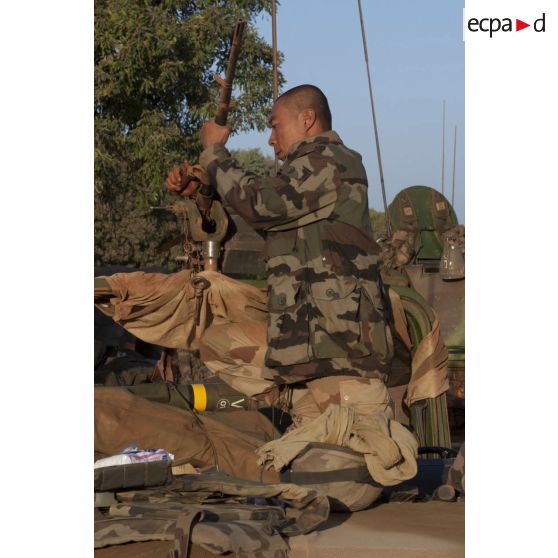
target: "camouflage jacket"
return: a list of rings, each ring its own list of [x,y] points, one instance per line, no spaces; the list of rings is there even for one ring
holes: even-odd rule
[[[227,204],[231,206],[254,228],[263,232],[266,240],[266,254],[269,310],[267,366],[272,367],[305,363],[317,359],[346,357],[357,358],[375,353],[381,362],[385,362],[389,357],[378,275],[379,247],[373,238],[368,210],[367,179],[360,155],[346,147],[335,132],[329,131],[296,143],[291,148],[280,171],[273,177],[259,177],[241,168],[221,143],[210,146],[200,155],[200,163],[206,168],[211,181]]]

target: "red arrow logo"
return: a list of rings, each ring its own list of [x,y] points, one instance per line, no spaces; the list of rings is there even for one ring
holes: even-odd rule
[[[531,25],[522,21],[523,20],[516,19],[516,31],[519,31],[526,28],[530,26]]]

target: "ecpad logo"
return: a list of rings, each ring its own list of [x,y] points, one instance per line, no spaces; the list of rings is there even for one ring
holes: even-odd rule
[[[478,18],[472,18],[468,20],[468,30],[472,32],[488,32],[491,39],[493,34],[500,31],[505,32],[513,32],[513,27],[512,18],[484,18],[479,20]],[[535,20],[533,24],[533,28],[535,32],[545,32],[545,13],[543,13],[541,17]],[[528,27],[532,25],[519,19],[515,19],[515,31],[520,31]]]

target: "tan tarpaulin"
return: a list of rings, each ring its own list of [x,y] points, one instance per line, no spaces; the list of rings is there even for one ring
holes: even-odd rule
[[[394,323],[396,331],[399,336],[404,343],[408,350],[412,350],[412,343],[409,336],[407,322],[403,306],[399,295],[393,288],[388,290],[392,309],[392,313],[394,318]]]
[[[366,416],[359,415],[353,408],[330,405],[320,416],[313,421],[284,435],[280,439],[269,442],[257,450],[262,465],[279,470],[290,462],[305,449],[309,443],[318,442],[346,447],[363,454],[370,473],[373,479],[384,486],[392,486],[416,476],[417,470],[416,458],[418,447],[418,442],[414,435],[398,422],[388,420],[383,413]]]
[[[414,402],[425,399],[437,397],[449,389],[449,381],[447,376],[448,362],[448,351],[441,337],[439,320],[436,316],[431,331],[420,343],[413,358],[411,367],[412,371],[405,398],[405,403],[409,408]]]
[[[197,349],[200,337],[208,327],[232,323],[267,322],[266,294],[262,290],[230,278],[218,272],[202,272],[196,275],[206,280],[211,284],[202,293],[199,315],[199,325],[196,324],[196,292],[192,283],[193,274],[189,269],[172,274],[148,273],[141,272],[120,273],[104,277],[112,290],[110,301],[96,304],[98,308],[136,336],[144,341],[170,348]]]
[[[117,387],[96,387],[94,409],[95,413],[94,448],[97,455],[111,455],[119,453],[131,444],[144,448],[163,448],[175,455],[174,464],[190,463],[198,468],[218,464],[220,470],[228,474],[250,480],[260,480],[261,471],[255,450],[265,442],[277,436],[270,422],[257,411],[243,411],[221,412],[218,419],[208,415],[200,415],[161,403],[152,402]],[[277,472],[267,471],[263,475],[264,482],[278,482],[279,478]]]
[[[200,341],[200,357],[207,368],[234,389],[250,397],[268,392],[276,388],[276,384],[271,380],[264,378],[265,370],[265,357],[267,349],[267,330],[266,323],[253,322],[213,325],[205,331]]]
[[[409,408],[414,402],[429,398],[435,398],[449,389],[449,383],[447,375],[448,363],[448,352],[440,333],[440,324],[435,312],[431,330],[420,342],[413,357],[411,365],[411,376],[404,399],[406,404]],[[408,333],[408,328],[404,310],[399,295],[392,289],[388,289],[393,312],[396,331],[410,350],[412,346]]]
[[[265,392],[274,386],[273,382],[263,378],[263,364],[266,348],[267,296],[263,290],[230,278],[218,272],[202,272],[196,275],[210,282],[208,288],[202,291],[199,308],[199,325],[196,324],[196,294],[192,283],[193,275],[189,269],[171,275],[138,272],[117,274],[104,277],[113,291],[110,301],[96,305],[105,313],[142,340],[170,348],[198,349],[202,338],[203,359],[207,366],[235,389],[250,396]],[[447,369],[448,355],[440,333],[439,321],[436,316],[430,333],[420,342],[412,361],[412,373],[405,401],[408,406],[418,400],[436,397],[448,389]],[[405,315],[400,298],[391,288],[389,292],[397,331],[407,346],[411,347]]]

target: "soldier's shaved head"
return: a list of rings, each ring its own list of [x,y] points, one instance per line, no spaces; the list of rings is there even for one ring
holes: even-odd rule
[[[313,109],[317,119],[325,130],[331,130],[332,124],[332,117],[327,98],[321,90],[314,85],[304,84],[293,88],[285,92],[277,98],[277,102],[283,103],[298,114],[305,109]]]
[[[272,108],[269,120],[269,125],[271,129],[271,134],[268,142],[274,149],[276,157],[280,159],[285,159],[289,151],[294,144],[307,138],[322,134],[331,130],[331,114],[326,97],[320,89],[312,85],[304,84],[291,89],[279,96]]]

